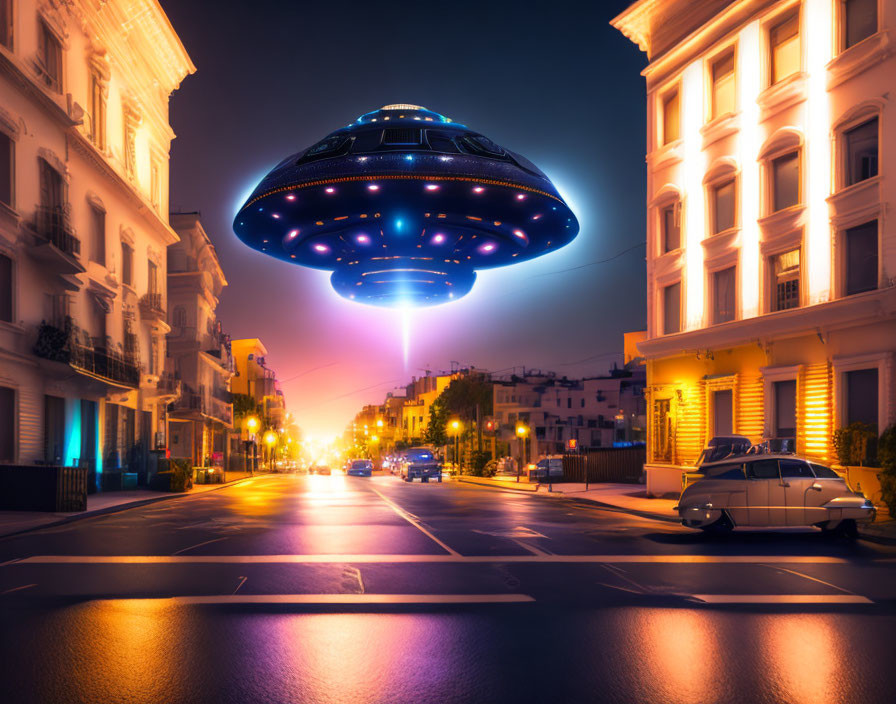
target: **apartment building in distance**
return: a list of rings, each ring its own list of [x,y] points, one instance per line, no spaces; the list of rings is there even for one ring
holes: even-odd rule
[[[833,461],[832,432],[857,420],[882,429],[896,420],[896,227],[892,213],[896,198],[896,111],[893,100],[896,83],[896,0],[736,0],[732,1],[638,0],[611,23],[647,53],[647,236],[648,336],[638,347],[647,360],[648,452],[646,468],[648,491],[657,495],[681,489],[681,472],[694,464],[707,438],[736,432],[757,441],[772,437],[793,439],[798,453],[825,462]]]
[[[172,132],[168,117],[168,97],[195,68],[157,0],[41,2],[33,0],[1,0],[0,5],[0,377],[0,462],[28,465],[38,463],[89,467],[94,486],[120,486],[122,472],[145,474],[150,450],[165,446],[165,407],[173,397],[172,389],[160,383],[165,356],[166,318],[166,248],[179,240],[168,221],[168,165]]]
[[[225,334],[215,312],[221,292],[227,284],[214,247],[202,226],[199,213],[171,213],[170,221],[181,240],[167,248],[168,270],[167,293],[169,326],[166,371],[170,379],[180,386],[180,397],[169,406],[169,448],[172,458],[190,458],[194,466],[211,466],[226,467],[229,450],[228,435],[234,424],[230,384],[233,368],[229,337]]]

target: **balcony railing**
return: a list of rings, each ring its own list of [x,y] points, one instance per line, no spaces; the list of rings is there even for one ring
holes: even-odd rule
[[[141,316],[145,319],[161,319],[165,317],[165,310],[163,306],[162,297],[162,293],[147,293],[142,296],[139,301]]]
[[[90,338],[79,328],[68,317],[61,327],[44,322],[38,327],[38,337],[33,350],[36,356],[46,359],[67,364],[78,371],[92,375],[115,384],[137,388],[140,381],[140,368],[137,358],[90,342]]]
[[[36,211],[34,229],[39,237],[53,245],[65,254],[75,257],[80,256],[80,240],[75,236],[68,208],[58,206],[39,206]]]
[[[224,388],[220,387],[213,387],[211,391],[212,397],[221,401],[226,404],[232,404],[233,400],[233,396],[232,392]]]

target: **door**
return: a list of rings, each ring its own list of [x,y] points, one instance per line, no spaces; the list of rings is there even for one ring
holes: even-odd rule
[[[45,464],[63,466],[65,418],[65,399],[60,397],[46,395],[44,403],[44,458]]]
[[[747,479],[747,514],[749,525],[755,526],[778,525],[785,525],[785,519],[783,511],[784,501],[784,496],[778,469],[777,459],[763,459],[745,463]]]
[[[812,491],[811,487],[815,482],[815,478],[807,463],[796,459],[782,459],[779,463],[786,504],[786,524],[796,526],[807,525],[805,506],[808,492]]]
[[[733,393],[731,389],[715,391],[713,394],[713,436],[728,436],[733,434]]]

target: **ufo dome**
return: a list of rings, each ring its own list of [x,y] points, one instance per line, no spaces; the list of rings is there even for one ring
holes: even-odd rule
[[[427,306],[459,299],[473,288],[477,271],[532,259],[567,245],[578,234],[579,222],[548,179],[533,163],[482,135],[439,114],[416,105],[393,104],[365,114],[306,149],[283,160],[261,182],[234,218],[234,231],[245,244],[274,257],[308,267],[332,271],[331,284],[346,299],[378,306]]]

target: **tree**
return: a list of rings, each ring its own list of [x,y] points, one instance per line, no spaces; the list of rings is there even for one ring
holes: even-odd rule
[[[430,407],[429,420],[424,436],[425,442],[436,447],[445,446],[448,442],[446,428],[448,420],[448,410],[442,399],[444,392],[440,396],[436,398]]]
[[[239,418],[246,416],[258,414],[258,407],[253,397],[245,394],[234,393],[232,395],[233,413],[234,417]]]

